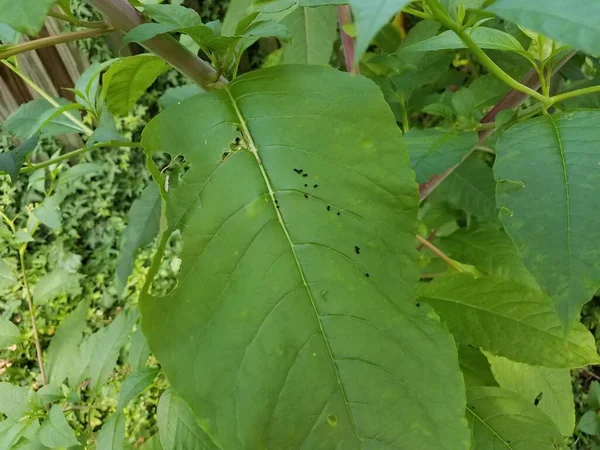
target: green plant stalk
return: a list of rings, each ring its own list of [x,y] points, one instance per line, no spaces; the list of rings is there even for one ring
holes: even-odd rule
[[[581,96],[600,92],[600,85],[596,85],[598,86],[593,86],[576,90],[570,91],[550,97],[552,104],[560,103],[562,101]]]
[[[433,17],[429,14],[425,12],[420,11],[410,7],[404,7],[402,11],[407,14],[424,19],[432,19]]]
[[[463,269],[458,265],[450,258],[438,248],[425,238],[417,234],[417,239],[421,244],[429,249],[453,269],[459,272],[463,272]]]
[[[92,29],[100,29],[109,27],[105,22],[101,21],[82,21],[77,19],[55,11],[50,11],[48,15],[49,16],[57,19],[62,20],[71,24],[78,27],[82,27]]]
[[[17,75],[28,85],[43,98],[50,103],[53,107],[61,107],[61,105],[57,102],[48,94],[42,89],[32,80],[28,77],[15,66],[7,61],[3,60],[1,62]],[[65,111],[61,114],[63,114],[76,125],[80,128],[83,133],[89,136],[93,135],[93,130],[67,111]]]
[[[497,77],[514,90],[519,91],[539,101],[548,106],[552,106],[550,98],[543,95],[514,79],[498,66],[473,40],[464,30],[448,17],[439,2],[439,0],[427,0],[434,17],[437,20],[449,29],[455,32],[463,42],[477,58],[480,63],[491,73]]]
[[[9,58],[16,55],[29,51],[35,50],[73,41],[81,39],[96,37],[115,31],[115,29],[106,25],[101,28],[97,26],[93,29],[81,31],[77,31],[41,38],[10,46],[5,50],[0,52],[0,60]]]
[[[108,141],[106,142],[97,143],[91,146],[78,149],[42,163],[22,168],[19,172],[20,174],[24,174],[33,172],[63,161],[80,155],[99,148],[108,147],[141,147],[141,143],[133,142]]]

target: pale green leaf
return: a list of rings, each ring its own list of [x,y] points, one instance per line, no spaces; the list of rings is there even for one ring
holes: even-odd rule
[[[0,318],[0,349],[3,349],[20,341],[20,332],[18,328],[14,323],[9,320]]]
[[[474,230],[461,230],[441,240],[440,246],[449,256],[461,262],[474,265],[488,274],[495,275],[522,283],[539,289],[539,285],[524,266],[515,245],[505,232],[489,225],[483,225]]]
[[[47,355],[47,360],[45,364],[49,382],[57,384],[61,384],[68,376],[76,362],[78,358],[78,346],[81,341],[83,332],[86,325],[86,316],[89,306],[89,301],[82,301],[73,312],[70,313],[61,323],[50,343]]]
[[[167,193],[167,216],[170,229],[180,228],[183,241],[182,268],[176,288],[162,299],[144,294],[140,300],[144,332],[174,390],[188,402],[203,428],[224,449],[337,447],[352,450],[369,445],[373,447],[436,449],[467,449],[469,440],[463,417],[463,387],[453,339],[429,307],[418,308],[410,301],[417,277],[414,248],[418,195],[402,136],[377,86],[367,79],[317,66],[284,65],[242,75],[221,90],[194,97],[164,111],[145,128],[142,140],[148,154],[160,151],[183,155],[191,165],[180,186]],[[242,129],[244,148],[224,155],[239,136]]]
[[[439,128],[423,129],[412,128],[405,136],[411,161],[411,166],[416,173],[417,182],[422,183],[430,179],[433,175],[442,173],[452,166],[459,163],[462,159],[478,142],[476,132],[461,132],[456,130]]]
[[[137,448],[140,450],[163,450],[160,440],[159,432],[154,434],[142,444]],[[205,448],[201,450],[209,450]]]
[[[10,419],[17,420],[21,419],[24,415],[30,411],[28,403],[28,388],[14,385],[7,382],[0,382],[0,413],[5,414]]]
[[[227,9],[225,17],[222,26],[222,34],[225,36],[231,36],[235,34],[235,31],[238,24],[243,18],[247,16],[249,8],[253,5],[253,0],[231,0]]]
[[[211,437],[204,432],[197,422],[192,412],[187,404],[180,398],[172,394],[171,390],[167,390],[161,396],[157,410],[157,419],[161,448],[164,450],[221,450],[221,447],[217,445],[212,441]]]
[[[357,36],[355,50],[356,65],[358,63],[367,49],[371,41],[385,24],[389,22],[391,18],[410,2],[410,0],[348,0],[351,6],[357,30]]]
[[[127,280],[132,271],[137,250],[146,246],[151,243],[158,233],[160,224],[161,208],[161,199],[159,189],[157,184],[153,182],[148,185],[142,193],[141,197],[133,202],[132,206],[128,214],[128,223],[122,237],[115,275],[117,290],[119,294],[123,292],[126,286]]]
[[[62,201],[63,195],[55,194],[45,198],[33,211],[33,215],[42,223],[53,230],[60,229],[62,221],[60,211],[60,202]]]
[[[440,3],[446,7],[451,16],[455,21],[458,17],[457,13],[461,3],[465,9],[472,9],[476,10],[481,8],[484,4],[486,0],[440,0]]]
[[[114,117],[110,114],[106,108],[103,108],[100,116],[99,123],[92,134],[86,142],[86,146],[90,147],[98,142],[119,141],[125,140],[118,131]]]
[[[459,364],[467,387],[484,386],[497,386],[497,383],[491,370],[490,365],[485,355],[477,348],[466,345],[459,345],[458,351],[459,359]]]
[[[572,436],[575,424],[575,414],[570,371],[566,369],[557,369],[547,368],[514,362],[503,357],[488,355],[492,371],[501,388],[519,394],[528,402],[543,411],[555,424],[563,436]]]
[[[593,337],[581,324],[576,324],[566,333],[551,301],[544,293],[514,281],[491,276],[476,279],[467,274],[456,274],[437,278],[433,281],[422,286],[419,293],[420,301],[430,303],[453,333],[459,343],[479,347],[516,361],[556,368],[571,368],[600,363],[600,358],[597,353]]]
[[[143,334],[141,327],[138,326],[137,330],[132,334],[128,357],[127,361],[132,371],[137,371],[145,366],[149,356],[150,356],[150,351],[145,337]]]
[[[505,32],[496,29],[484,27],[479,27],[474,29],[466,29],[465,31],[480,48],[491,50],[510,51],[522,54],[527,54],[517,39]],[[422,52],[433,51],[462,49],[467,47],[457,34],[450,30],[447,30],[439,35],[414,44],[402,48],[400,52]]]
[[[14,446],[21,437],[27,427],[27,423],[23,421],[17,421],[17,419],[12,420],[8,420],[0,421],[0,449],[5,450],[10,450],[15,448]]]
[[[577,429],[587,434],[592,436],[596,436],[600,435],[600,420],[596,411],[590,410],[591,411],[586,411],[580,419],[578,424]]]
[[[0,39],[4,44],[8,44],[10,45],[18,43],[20,37],[20,33],[10,26],[0,22]]]
[[[12,286],[17,283],[17,279],[11,267],[5,260],[0,258],[0,289],[6,289]]]
[[[121,59],[113,63],[102,78],[103,83],[102,94],[106,101],[108,110],[115,115],[126,115],[145,92],[156,79],[160,75],[169,69],[169,65],[156,56],[147,54],[142,54]]]
[[[57,0],[0,0],[0,11],[2,11],[2,22],[23,33],[36,36],[42,27],[47,14],[51,7]]]
[[[528,29],[549,37],[561,43],[570,45],[578,49],[594,54],[600,54],[600,2],[585,0],[529,0],[525,1],[519,0],[497,0],[488,10],[507,20],[514,22]]]
[[[180,28],[187,27],[191,27],[203,24],[199,14],[193,9],[178,5],[166,4],[159,4],[155,5],[144,5],[144,11],[146,15],[157,22],[163,24],[170,24]]]
[[[80,444],[76,437],[74,432],[71,428],[60,406],[56,404],[51,407],[51,408],[41,425],[39,431],[39,438],[41,443],[47,447],[52,448],[57,448],[75,446]]]
[[[103,170],[102,164],[92,163],[81,163],[74,166],[68,168],[65,172],[61,174],[58,180],[57,186],[64,186],[69,184],[84,177],[96,175],[100,174]]]
[[[125,416],[122,412],[119,412],[114,414],[106,421],[104,423],[98,434],[96,450],[124,450],[125,434],[125,427],[126,423]]]
[[[9,175],[13,184],[16,181],[21,167],[25,161],[28,154],[35,150],[39,141],[38,137],[32,137],[14,149],[0,153],[0,172],[3,172]]]
[[[323,6],[321,7],[300,7],[283,19],[282,24],[287,27],[291,36],[290,43],[281,45],[283,49],[282,64],[307,64],[324,65],[329,63],[333,50],[333,44],[337,38],[337,11],[335,6]]]
[[[158,373],[158,369],[147,368],[143,368],[129,375],[122,384],[121,390],[118,401],[117,409],[121,409],[128,405],[130,401],[149,388],[152,384]]]
[[[600,208],[600,160],[597,153],[597,143],[600,138],[600,111],[574,111],[555,115],[547,115],[516,125],[504,133],[497,143],[497,157],[494,167],[494,174],[497,181],[496,202],[501,211],[500,217],[507,233],[515,242],[526,266],[542,287],[553,299],[564,323],[569,324],[578,318],[582,305],[588,302],[600,287],[600,229],[596,215]]]
[[[38,400],[43,404],[48,404],[56,402],[66,397],[60,384],[54,383],[43,385],[35,394]]]
[[[202,88],[197,85],[193,84],[186,84],[188,85],[179,86],[165,90],[165,93],[160,97],[159,104],[163,110],[164,109],[179,103],[184,100],[193,96],[201,94],[205,92]]]
[[[554,424],[541,410],[514,393],[495,387],[474,387],[467,389],[467,417],[471,425],[473,434],[473,448],[479,450],[549,450],[564,449],[564,440]]]
[[[82,275],[62,269],[56,269],[47,273],[40,278],[33,289],[33,299],[35,304],[41,305],[61,295],[78,295],[81,291],[80,282]]]

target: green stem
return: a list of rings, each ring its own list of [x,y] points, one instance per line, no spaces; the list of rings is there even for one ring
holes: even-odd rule
[[[556,95],[557,96],[550,97],[552,104],[559,103],[565,100],[573,98],[584,95],[600,92],[600,85],[597,85],[586,88],[579,89],[571,91]]]
[[[459,272],[463,272],[463,269],[458,265],[442,251],[425,238],[417,234],[417,239],[421,244],[429,249],[453,269]]]
[[[65,154],[58,157],[39,164],[29,166],[21,169],[19,173],[24,174],[33,172],[63,161],[80,155],[98,148],[109,147],[141,147],[141,143],[133,142],[108,141],[104,142],[98,143],[88,147],[84,147]]]
[[[101,28],[96,28],[88,30],[71,32],[42,38],[33,40],[15,45],[11,45],[5,50],[0,52],[0,60],[5,59],[29,51],[35,50],[69,42],[80,39],[95,37],[103,35],[114,31],[114,29],[105,25]]]
[[[73,17],[70,17],[64,14],[52,11],[50,11],[48,15],[49,16],[57,19],[62,20],[71,24],[78,27],[82,27],[92,29],[99,29],[106,28],[109,26],[103,21],[81,21]]]
[[[17,75],[28,85],[43,98],[50,103],[53,107],[62,107],[59,103],[42,89],[32,80],[28,77],[15,66],[7,61],[3,60],[1,62]],[[62,113],[81,129],[83,133],[89,136],[93,135],[93,130],[86,125],[81,121],[67,111],[65,111]]]
[[[550,106],[551,102],[550,98],[543,95],[514,79],[497,65],[473,40],[470,36],[455,23],[445,12],[438,0],[427,0],[434,17],[437,20],[449,29],[455,32],[463,42],[477,58],[480,63],[491,73],[493,74],[514,90],[522,92],[546,105]]]
[[[408,14],[424,19],[432,19],[433,17],[429,14],[409,7],[405,7],[402,11],[407,14]]]

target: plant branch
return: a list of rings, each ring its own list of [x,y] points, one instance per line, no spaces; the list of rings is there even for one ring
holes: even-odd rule
[[[559,94],[552,97],[551,98],[553,104],[562,102],[562,101],[584,95],[600,92],[600,84],[595,86],[584,88],[570,91]]]
[[[440,22],[449,29],[455,32],[463,42],[477,58],[480,63],[491,73],[497,77],[514,90],[519,91],[551,107],[550,99],[524,84],[521,83],[513,78],[498,66],[473,40],[468,33],[467,33],[449,17],[447,15],[438,0],[427,0],[429,6],[433,14],[434,18]]]
[[[32,330],[34,338],[36,353],[42,381],[42,385],[46,385],[47,382],[43,362],[41,346],[35,316],[35,308],[33,302],[31,291],[29,285],[26,271],[24,255],[28,244],[26,242],[19,250],[21,270],[24,282],[26,297],[31,318]]]
[[[459,272],[463,272],[463,269],[458,265],[450,258],[438,248],[425,238],[417,234],[417,239],[421,244],[429,249],[453,269]]]
[[[109,141],[98,143],[88,147],[83,147],[55,158],[39,164],[33,165],[23,168],[19,172],[20,174],[24,174],[33,172],[63,161],[80,155],[99,148],[108,147],[141,147],[141,144],[136,142],[118,141]]]
[[[424,19],[432,19],[433,17],[429,14],[425,12],[420,11],[413,8],[408,7],[404,7],[402,11],[410,15]]]
[[[62,106],[52,97],[42,89],[32,80],[28,77],[15,66],[4,60],[0,60],[3,64],[16,74],[28,85],[51,105],[58,108]],[[93,130],[67,111],[61,112],[72,122],[80,128],[81,132],[89,136],[93,135]]]
[[[103,21],[82,21],[77,19],[55,11],[50,11],[48,15],[51,17],[70,23],[74,26],[87,28],[94,29],[99,29],[106,28],[109,26]]]
[[[14,45],[9,46],[5,50],[0,52],[0,60],[8,58],[25,52],[48,47],[81,39],[100,36],[111,32],[115,30],[114,28],[104,25],[102,28],[98,27],[89,30],[77,31],[46,37],[29,41]]]
[[[216,70],[207,62],[190,52],[171,35],[162,34],[141,43],[141,45],[151,52],[162,58],[177,70],[205,89],[212,89],[219,88],[228,81],[223,77],[218,78]],[[125,33],[144,23],[144,19],[136,9],[126,0],[87,0],[92,6],[102,14],[106,22]]]
[[[359,73],[359,69],[355,59],[355,39],[346,33],[343,26],[352,24],[352,17],[351,10],[349,5],[340,5],[338,8],[338,17],[340,32],[344,53],[346,70],[351,73]]]

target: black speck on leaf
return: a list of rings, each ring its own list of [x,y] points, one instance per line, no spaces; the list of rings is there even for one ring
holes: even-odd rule
[[[308,187],[308,184],[304,184],[304,187]]]
[[[331,206],[329,204],[327,207],[327,211],[330,211],[331,210]]]
[[[306,194],[304,194],[304,197],[308,199],[310,197]]]
[[[369,273],[365,273],[365,275],[368,279],[370,276],[370,274]]]
[[[296,173],[301,174],[303,171],[303,169],[299,169],[295,168],[293,169]]]
[[[308,177],[308,175],[309,174],[305,173],[301,176],[306,177]]]
[[[278,200],[275,200],[275,204],[278,204],[279,203]]]
[[[358,246],[354,246],[355,253],[358,255],[359,253],[360,255],[360,247]]]
[[[417,307],[420,307],[420,303],[418,301],[416,304]]]
[[[337,212],[337,215],[339,216],[342,214],[339,212]]]
[[[315,188],[319,187],[318,186],[318,184],[316,184],[312,187]]]

